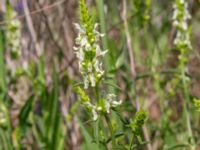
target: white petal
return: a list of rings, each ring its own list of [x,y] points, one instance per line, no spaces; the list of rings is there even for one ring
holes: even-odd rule
[[[111,102],[112,106],[112,107],[116,107],[122,104],[122,100],[118,101],[113,101]]]
[[[109,51],[107,50],[103,51],[100,53],[100,56],[103,56]]]
[[[110,102],[106,101],[105,106],[107,114],[108,113],[110,113]]]
[[[86,76],[83,77],[84,83],[84,89],[87,89],[89,85],[88,77]]]
[[[80,42],[81,47],[82,46],[85,46],[88,42],[86,37],[83,37]]]
[[[115,99],[116,101],[116,95],[114,94],[108,94],[107,96],[107,100],[110,102],[114,101]]]
[[[85,33],[85,29],[82,27],[80,27],[82,26],[77,23],[74,23],[75,28],[81,33],[84,34]]]
[[[93,74],[90,74],[89,76],[92,88],[93,87],[95,87],[96,83],[95,82],[95,78]]]
[[[95,107],[93,107],[92,112],[93,116],[93,120],[96,121],[98,119],[98,115],[96,111]]]
[[[73,50],[77,51],[78,49],[79,48],[75,46],[74,45]]]
[[[92,72],[92,68],[93,68],[91,63],[88,64],[88,69],[87,67],[88,72],[92,73],[90,72]]]

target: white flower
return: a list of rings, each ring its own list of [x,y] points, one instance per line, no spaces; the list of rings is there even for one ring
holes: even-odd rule
[[[183,30],[187,30],[188,28],[188,26],[186,22],[182,22],[182,24],[181,25]]]
[[[100,33],[97,29],[97,28],[99,25],[97,22],[94,26],[93,32],[97,35],[96,38],[97,42],[99,39],[99,37],[103,37],[105,34]]]
[[[87,67],[88,71],[89,72],[91,73],[93,68],[93,67],[91,63],[88,63],[88,69]]]
[[[86,33],[85,29],[81,27],[78,23],[74,23],[75,28],[79,31],[79,34],[86,34]]]
[[[108,101],[107,100],[105,104],[106,112],[109,113],[110,113],[110,109],[111,105],[110,107],[110,102]]]
[[[75,22],[75,27],[78,31],[78,35],[75,41],[76,46],[73,48],[77,57],[79,61],[79,67],[80,71],[83,76],[84,82],[84,88],[87,89],[90,85],[93,87],[95,87],[97,82],[100,80],[104,73],[104,71],[102,68],[102,64],[101,60],[103,56],[107,53],[107,49],[106,51],[102,51],[98,43],[100,39],[103,35],[97,31],[98,24],[95,24],[93,30],[93,36],[95,37],[93,42],[90,41],[92,40],[89,40],[88,34],[85,28],[85,27],[82,26],[76,23]]]
[[[6,37],[8,45],[9,48],[11,52],[12,52],[18,56],[22,55],[21,54],[20,42],[21,32],[21,23],[18,19],[14,19],[17,15],[17,13],[12,9],[7,13],[7,17],[6,15],[8,21],[7,24]]]
[[[96,121],[98,119],[98,115],[95,107],[93,107],[92,110],[93,117],[93,121]]]
[[[78,42],[80,42],[80,46],[83,46],[81,47],[88,45],[88,42],[86,37],[82,37],[80,41]]]
[[[100,106],[98,106],[97,109],[98,111],[102,111],[102,107]]]
[[[120,100],[121,101],[116,101],[116,95],[114,94],[108,94],[106,100],[107,100],[105,104],[106,112],[109,113],[110,112],[110,108],[112,107],[116,107],[120,105],[121,105],[122,101]]]
[[[103,99],[103,103],[100,105],[96,104],[96,105],[93,104],[89,101],[83,103],[85,107],[89,109],[91,112],[93,117],[93,121],[96,121],[98,118],[98,112],[100,112],[104,110],[103,108],[105,108],[105,112],[108,113],[110,113],[110,109],[118,106],[121,105],[122,101],[120,100],[121,101],[116,101],[116,95],[114,94],[108,94],[106,98],[107,99]]]
[[[104,74],[104,71],[102,69],[102,63],[99,63],[99,61],[97,59],[94,64],[94,68],[96,71],[97,72],[101,75],[100,76]]]
[[[90,44],[88,42],[85,44],[85,48],[87,52],[88,51],[92,48]]]
[[[117,107],[117,106],[122,104],[122,100],[118,101],[112,101],[112,107]]]
[[[103,51],[101,50],[99,45],[97,45],[96,48],[96,57],[103,57],[108,51],[107,50]]]
[[[84,101],[84,105],[88,108],[91,109],[93,106],[89,101],[85,102]]]
[[[89,85],[89,83],[88,76],[83,76],[84,88],[87,89]]]
[[[116,101],[116,95],[114,94],[108,94],[107,96],[107,100],[110,102],[114,101],[115,99]]]
[[[93,121],[96,121],[98,118],[97,107],[89,102],[85,102],[84,105],[90,110],[91,110],[93,117]]]
[[[189,36],[189,30],[187,21],[191,18],[191,17],[188,10],[188,3],[185,2],[185,0],[179,0],[178,2],[177,0],[173,6],[174,10],[172,18],[173,20],[173,24],[176,28],[177,26],[177,32],[176,36],[174,40],[174,44],[178,46],[179,45],[183,44],[187,46],[190,50],[192,48]]]
[[[89,76],[90,82],[92,87],[95,87],[95,82],[96,84],[95,78],[93,74],[90,74]]]

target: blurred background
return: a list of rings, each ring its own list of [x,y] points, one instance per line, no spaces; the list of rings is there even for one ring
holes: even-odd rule
[[[81,106],[73,89],[74,85],[79,83],[82,79],[79,72],[77,60],[73,52],[74,40],[77,34],[73,24],[79,22],[79,15],[78,0],[0,0],[0,149],[5,150],[19,149],[34,150],[42,149],[53,150],[70,149],[68,150],[92,149],[88,143],[92,137],[90,133],[90,126],[91,116],[87,114]],[[135,60],[136,82],[132,82],[132,74],[129,59],[129,55],[124,27],[123,8],[122,0],[115,0],[111,1],[101,0],[87,0],[87,4],[90,12],[93,16],[94,21],[100,24],[99,30],[107,35],[102,40],[102,48],[110,50],[104,60],[104,67],[106,71],[106,75],[105,80],[110,83],[102,90],[108,89],[118,94],[119,99],[123,99],[123,105],[119,111],[128,119],[134,117],[135,110],[135,99],[137,98],[142,106],[148,113],[147,129],[153,150],[170,148],[177,144],[184,145],[184,141],[186,136],[186,131],[185,123],[182,118],[183,112],[183,103],[184,99],[180,81],[176,77],[176,70],[178,59],[179,51],[174,49],[173,42],[176,31],[172,24],[173,6],[173,1],[161,0],[151,0],[147,6],[146,1],[132,0],[127,0],[127,18],[132,48]],[[192,127],[196,143],[200,145],[200,116],[193,104],[192,99],[200,99],[200,1],[196,0],[189,0],[189,8],[192,18],[189,22],[191,25],[191,39],[193,48],[188,55],[187,75],[190,80],[190,86],[188,90],[191,101],[189,107]],[[117,124],[117,119],[113,119],[113,124]],[[147,149],[146,146],[140,149]]]

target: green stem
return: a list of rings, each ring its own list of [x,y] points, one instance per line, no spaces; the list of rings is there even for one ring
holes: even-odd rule
[[[98,147],[99,149],[99,142],[100,144],[99,139],[99,117],[94,123],[94,128],[93,126],[94,132],[94,136]],[[98,83],[97,83],[94,89],[95,94],[96,98],[96,102],[98,102],[100,100],[99,85]]]
[[[113,150],[116,145],[115,136],[115,135],[113,127],[110,119],[109,118],[108,114],[104,114],[105,118],[109,128],[111,136],[112,144],[112,148]]]
[[[99,149],[99,119],[97,119],[94,123],[94,134],[95,140],[97,144],[97,145]]]
[[[188,85],[186,79],[187,78],[185,72],[185,65],[182,61],[181,65],[180,63],[181,75],[183,87],[183,91],[185,99],[183,102],[184,104],[183,103],[184,107],[184,111],[186,122],[188,132],[189,138],[190,140],[191,138],[191,144],[192,142],[191,149],[191,150],[195,150],[195,147],[193,146],[194,142],[192,130],[191,126],[190,117],[189,110],[188,110],[189,108],[188,107],[190,99],[188,91]]]
[[[98,84],[96,85],[94,91],[95,89],[96,98],[97,102],[98,102],[100,98],[99,89],[99,85]]]
[[[131,150],[134,140],[134,133],[131,138],[131,140],[129,146],[129,150]]]

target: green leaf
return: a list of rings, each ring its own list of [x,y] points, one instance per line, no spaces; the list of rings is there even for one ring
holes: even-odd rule
[[[81,120],[78,118],[78,122],[80,126],[81,131],[83,135],[85,143],[84,144],[84,149],[82,150],[99,150],[98,146],[96,146],[98,145],[92,142],[93,140],[93,139],[90,134],[89,134],[87,130],[84,126]]]
[[[116,63],[115,64],[116,69],[118,69],[122,66],[123,66],[124,63],[125,65],[126,56],[125,55],[125,51],[122,51],[122,52],[117,59]]]
[[[33,96],[29,98],[24,105],[21,110],[19,116],[20,124],[22,125],[26,124],[27,120],[28,117],[30,112],[32,109],[32,105],[34,98]]]

